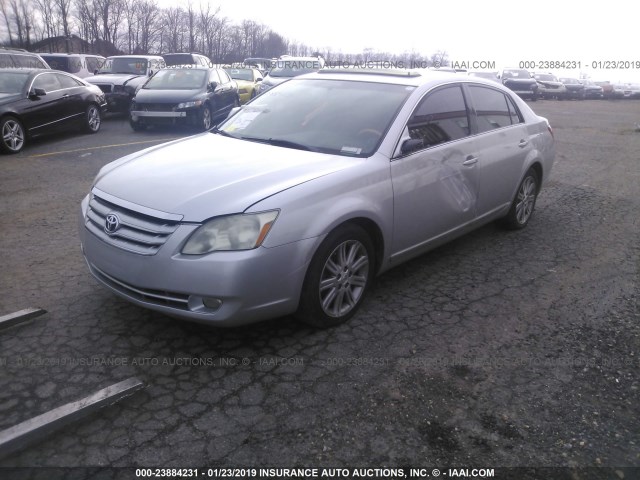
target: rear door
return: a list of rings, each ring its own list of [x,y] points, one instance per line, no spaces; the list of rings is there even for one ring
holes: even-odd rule
[[[464,85],[471,102],[473,114],[471,118],[477,133],[475,140],[478,153],[479,181],[477,212],[479,217],[490,214],[510,204],[521,177],[527,156],[533,148],[523,119],[509,95],[497,89],[482,85]]]

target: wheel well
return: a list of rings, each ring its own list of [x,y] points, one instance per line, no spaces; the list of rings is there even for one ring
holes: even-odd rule
[[[382,264],[384,249],[384,241],[382,233],[378,225],[373,220],[362,217],[358,217],[349,220],[340,225],[354,224],[364,229],[371,239],[373,243],[375,251],[375,272],[378,272]]]
[[[532,168],[535,172],[538,178],[537,192],[535,193],[539,193],[541,189],[542,183],[543,173],[541,164],[539,162],[535,162],[530,168]]]

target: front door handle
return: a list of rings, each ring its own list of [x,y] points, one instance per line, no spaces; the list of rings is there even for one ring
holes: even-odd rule
[[[464,166],[470,166],[478,162],[478,158],[471,155],[468,156],[467,156],[465,161],[463,163]]]
[[[523,139],[519,142],[518,146],[521,148],[523,148],[527,146],[529,142],[527,140]]]

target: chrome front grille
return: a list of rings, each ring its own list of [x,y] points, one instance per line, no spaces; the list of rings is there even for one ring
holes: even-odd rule
[[[176,104],[174,103],[167,104],[163,103],[136,103],[137,110],[146,111],[170,112],[175,111]]]
[[[85,220],[85,225],[88,230],[106,243],[131,252],[143,255],[154,255],[179,226],[179,221],[159,218],[130,209],[108,201],[94,194],[91,199]],[[107,216],[112,214],[118,217],[119,224],[114,232],[106,232]]]
[[[182,310],[189,310],[188,304],[189,300],[189,296],[185,294],[136,287],[110,276],[93,265],[89,264],[92,273],[102,282],[113,289],[120,292],[126,296],[147,303],[175,308]]]

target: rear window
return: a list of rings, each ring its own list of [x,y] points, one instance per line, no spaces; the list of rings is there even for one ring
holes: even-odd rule
[[[56,56],[42,55],[42,57],[49,65],[52,69],[61,70],[70,73],[77,73],[81,71],[82,67],[82,61],[81,57],[77,56]]]
[[[13,53],[11,56],[16,68],[35,68],[46,69],[47,66],[41,59],[34,55],[20,54]]]
[[[12,58],[10,54],[6,53],[0,53],[0,68],[15,68],[15,65]]]
[[[193,64],[198,64],[198,63],[191,54],[168,54],[163,56],[166,66],[186,65]]]

